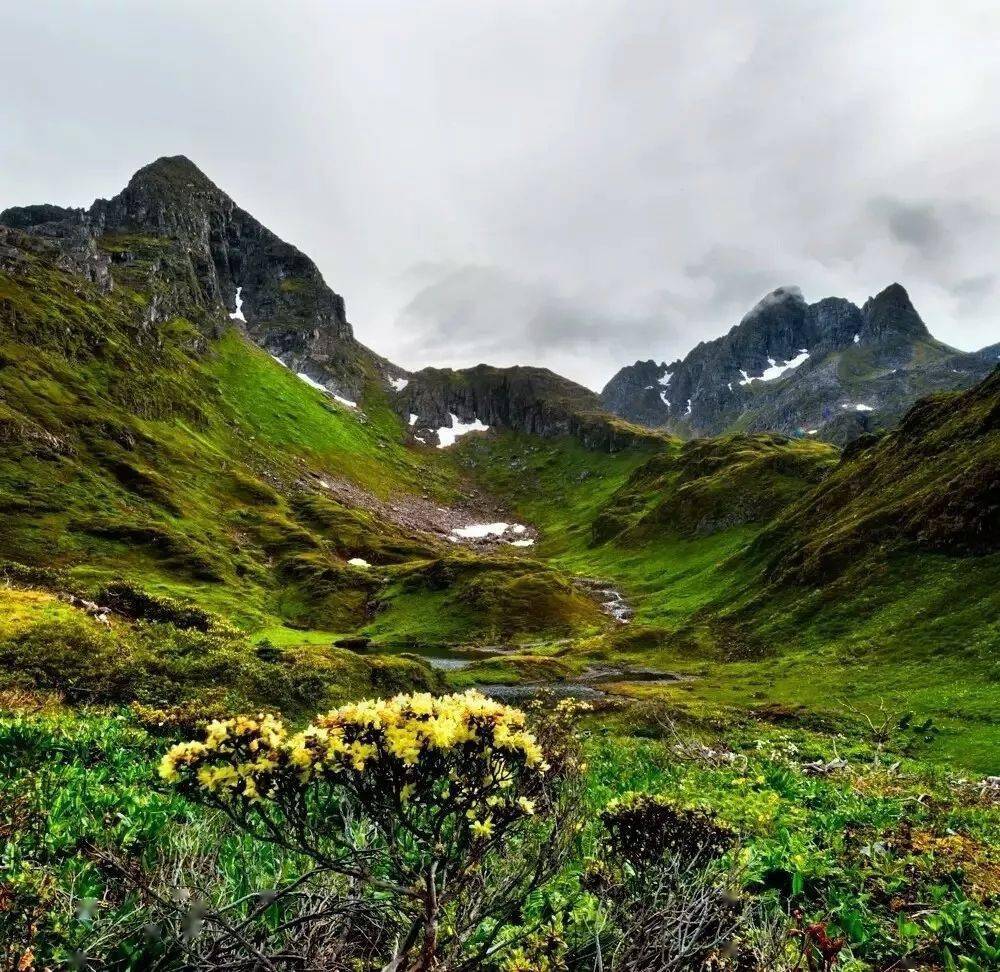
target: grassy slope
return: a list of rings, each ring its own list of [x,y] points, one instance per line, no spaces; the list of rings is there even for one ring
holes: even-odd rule
[[[316,645],[321,652],[308,660],[323,668],[333,658],[347,674],[359,664],[325,648],[333,638],[372,623],[387,640],[435,634],[440,640],[487,639],[502,634],[539,638],[600,625],[598,610],[551,570],[531,561],[476,557],[400,528],[371,509],[339,501],[316,485],[322,477],[343,480],[381,500],[410,492],[446,504],[465,491],[460,475],[444,454],[405,446],[401,425],[378,382],[369,384],[358,412],[329,400],[231,330],[210,338],[211,328],[176,317],[154,328],[141,321],[148,296],[123,284],[108,295],[54,268],[43,255],[29,254],[18,276],[0,276],[0,559],[64,571],[49,589],[76,589],[94,597],[106,582],[123,579],[152,592],[197,604],[226,618],[256,641],[265,638],[280,649]],[[5,613],[23,610],[20,591],[2,590],[0,602]],[[376,565],[369,572],[346,564],[357,555]],[[84,630],[95,626],[78,612],[71,612]],[[132,638],[130,631],[115,629],[115,637]]]
[[[677,494],[691,494],[708,509],[736,507],[756,476],[758,493],[792,503],[791,510],[806,510],[824,490],[813,485],[814,473],[829,468],[835,452],[818,443],[771,444],[756,438],[750,460],[704,470],[691,481],[679,444],[651,460],[648,455],[595,456],[568,442],[539,444],[512,435],[461,446],[467,462],[497,492],[510,497],[518,513],[544,530],[539,554],[562,566],[615,580],[637,608],[636,624],[613,637],[594,639],[576,648],[577,660],[630,661],[681,672],[690,679],[644,691],[664,696],[696,714],[728,707],[746,710],[772,709],[774,717],[879,718],[882,706],[899,714],[911,709],[944,730],[927,744],[929,757],[985,772],[996,772],[1000,725],[995,715],[1000,605],[1000,558],[994,555],[970,559],[906,547],[892,550],[868,547],[839,575],[770,583],[765,578],[769,558],[784,550],[782,536],[804,536],[801,526],[780,531],[780,523],[797,514],[782,512],[769,530],[766,523],[774,508],[764,504],[762,521],[737,523],[702,536],[691,536],[690,519],[673,522],[663,513],[690,508]],[[599,544],[594,539],[611,521],[623,531]],[[731,439],[736,457],[749,451],[745,440]],[[898,484],[899,501],[911,496],[913,484]]]

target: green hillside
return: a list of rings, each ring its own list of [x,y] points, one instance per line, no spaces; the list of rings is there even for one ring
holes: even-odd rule
[[[408,953],[408,972],[594,972],[655,968],[644,944],[662,933],[662,894],[698,927],[696,957],[672,967],[739,972],[883,972],[904,968],[981,972],[1000,963],[997,755],[1000,750],[1000,371],[969,391],[921,400],[893,431],[845,447],[763,432],[681,441],[605,415],[587,390],[538,368],[404,372],[355,341],[340,301],[305,256],[271,235],[182,159],[143,169],[123,195],[86,213],[42,206],[4,213],[0,244],[0,969],[401,970],[392,955]],[[442,449],[422,434],[453,418],[491,426]],[[229,298],[245,289],[252,322],[233,319]],[[863,368],[864,348],[846,350],[840,365]]]
[[[249,642],[265,639],[284,649],[311,646],[305,659],[291,652],[287,664],[319,665],[327,688],[346,654],[328,648],[340,636],[371,625],[382,639],[488,639],[507,635],[537,639],[601,627],[597,608],[549,567],[520,559],[515,581],[506,557],[461,550],[416,522],[391,519],[388,502],[398,496],[418,497],[425,505],[460,506],[471,494],[446,454],[405,444],[402,421],[389,409],[384,388],[373,379],[355,410],[316,390],[228,327],[215,336],[181,317],[150,328],[141,317],[150,295],[121,285],[108,293],[56,268],[44,252],[30,253],[17,275],[0,275],[0,506],[0,554],[5,576],[21,585],[104,603],[107,585],[124,584],[194,606],[235,627],[225,651],[254,654]],[[74,629],[105,641],[110,635],[82,612],[64,610]],[[127,697],[128,688],[104,685],[96,673],[90,690],[99,696]],[[31,631],[22,631],[8,660],[34,650]],[[138,637],[135,627],[115,619],[114,635],[128,642]],[[198,675],[190,688],[203,693],[216,676]],[[377,663],[350,656],[351,669]],[[419,664],[409,677],[433,679]],[[31,670],[18,663],[17,679],[31,678]],[[147,685],[135,690],[154,699],[158,690]],[[186,692],[180,683],[163,696]]]
[[[861,443],[843,456],[826,444],[769,436],[731,437],[674,444],[650,457],[637,453],[597,457],[569,441],[541,444],[514,435],[469,443],[461,448],[469,467],[511,502],[520,515],[544,528],[540,553],[567,570],[613,579],[636,608],[632,627],[565,651],[580,664],[628,662],[676,672],[686,679],[651,691],[699,714],[729,707],[750,713],[776,706],[789,718],[863,719],[883,711],[914,711],[943,729],[925,744],[928,757],[994,771],[1000,732],[996,717],[1000,558],[989,549],[1000,534],[995,525],[996,411],[1000,403],[996,376],[974,390],[916,406],[898,431],[867,448]]]

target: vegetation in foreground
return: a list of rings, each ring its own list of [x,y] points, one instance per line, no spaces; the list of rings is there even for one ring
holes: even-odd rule
[[[0,864],[0,949],[11,968],[267,968],[572,970],[678,968],[886,970],[904,968],[986,970],[1000,962],[1000,805],[995,784],[979,785],[896,754],[895,745],[912,731],[904,717],[871,733],[850,735],[749,721],[726,725],[677,721],[669,708],[617,703],[599,712],[579,712],[569,703],[542,702],[527,715],[474,695],[437,698],[421,695],[344,707],[297,729],[269,716],[211,722],[193,710],[66,710],[53,698],[7,696],[0,730],[4,855]]]

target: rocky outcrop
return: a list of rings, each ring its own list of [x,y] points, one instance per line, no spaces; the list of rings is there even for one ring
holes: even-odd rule
[[[346,318],[344,300],[327,286],[312,259],[282,240],[242,209],[184,156],[160,159],[138,171],[121,193],[109,200],[97,200],[89,210],[75,210],[47,205],[20,207],[0,212],[0,224],[56,244],[66,253],[67,269],[104,276],[109,286],[117,276],[149,295],[149,321],[151,326],[178,315],[191,318],[206,328],[217,328],[239,310],[247,335],[296,371],[304,372],[342,394],[357,398],[367,377],[401,372],[358,343]]]
[[[460,370],[427,368],[415,373],[395,397],[397,410],[409,421],[412,431],[426,441],[436,436],[436,429],[451,427],[453,415],[465,423],[478,422],[490,427],[497,427],[545,437],[572,435],[589,447],[606,451],[617,451],[641,442],[660,442],[662,437],[616,419],[605,411],[595,393],[544,368],[520,367],[501,368],[481,365]]]
[[[966,355],[933,339],[902,286],[894,283],[859,308],[846,299],[830,297],[808,305],[797,288],[783,287],[768,295],[723,337],[697,345],[686,357],[669,365],[646,361],[621,369],[602,391],[601,404],[622,418],[689,437],[733,431],[776,431],[791,435],[814,435],[840,444],[870,430],[890,427],[917,398],[933,391],[966,387],[983,378],[992,365],[984,354]]]

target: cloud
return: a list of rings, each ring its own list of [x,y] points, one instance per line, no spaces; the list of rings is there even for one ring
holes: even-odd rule
[[[0,65],[0,206],[39,201],[81,205],[118,191],[135,169],[159,155],[185,153],[263,223],[311,255],[346,302],[359,338],[401,365],[540,362],[598,388],[621,364],[640,358],[672,359],[735,324],[757,299],[780,285],[797,284],[809,301],[836,294],[860,301],[895,279],[904,283],[931,329],[945,341],[968,349],[1000,340],[992,276],[999,262],[1000,120],[1000,61],[995,56],[1000,6],[863,0],[851,4],[717,3],[697,5],[649,0],[428,0],[424,3],[302,2],[290,10],[265,0],[129,5],[106,0],[77,5],[40,2],[10,6],[3,19],[6,56]],[[169,57],[148,57],[150,36]]]
[[[950,242],[944,223],[933,205],[910,203],[890,197],[881,197],[870,202],[872,212],[876,219],[883,220],[892,237],[897,241],[914,249],[927,258],[936,258],[947,250]]]
[[[989,300],[996,300],[997,278],[995,273],[985,273],[977,276],[960,279],[950,286],[949,291],[960,303],[965,308],[976,309]]]
[[[621,307],[613,313],[581,294],[564,296],[551,281],[520,279],[498,267],[470,266],[441,266],[402,310],[394,328],[403,337],[399,349],[413,367],[429,365],[460,367],[483,363],[506,365],[532,363],[569,375],[594,388],[601,388],[608,378],[606,361],[633,361],[639,354],[647,357],[663,346],[665,337],[671,332],[668,302],[661,294],[652,294],[644,307]],[[425,278],[433,269],[425,266],[414,272]]]

